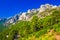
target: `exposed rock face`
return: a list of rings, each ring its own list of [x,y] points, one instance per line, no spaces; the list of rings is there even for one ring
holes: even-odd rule
[[[34,15],[34,12],[35,14],[38,10],[39,9],[34,9],[30,10],[30,9],[26,12],[21,13],[21,15],[19,14],[12,17],[8,19],[7,23],[6,21],[7,24],[17,22],[15,21],[22,20],[27,20],[32,16],[30,15]]]
[[[46,10],[46,9],[51,10],[53,6],[49,4],[44,4],[46,5],[41,5],[40,8],[39,12],[42,12]]]
[[[30,8],[27,12],[27,13],[31,13],[31,12]]]
[[[28,21],[36,12],[40,18],[45,18],[41,16],[44,16],[40,14],[42,13],[43,15],[42,11],[43,12],[47,10],[50,10],[56,8],[59,10],[60,8],[60,6],[56,6],[55,4],[55,6],[48,4],[44,4],[46,5],[41,5],[40,8],[30,10],[29,8],[27,11],[28,12],[24,12],[20,14],[18,14],[8,19],[9,20],[5,23],[7,24],[14,23],[19,20],[25,20],[23,21],[27,20]],[[46,11],[44,15],[51,15],[47,12]]]
[[[26,13],[22,13],[22,14],[19,18],[19,20],[26,20]]]

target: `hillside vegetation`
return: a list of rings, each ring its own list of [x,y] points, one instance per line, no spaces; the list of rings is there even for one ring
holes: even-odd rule
[[[7,27],[3,32],[0,33],[0,40],[56,40],[56,36],[59,35],[60,35],[60,10],[55,10],[57,9],[49,11],[49,13],[53,13],[49,15],[44,17],[44,18],[41,19],[41,18],[37,16],[37,14],[33,16],[33,18],[29,21],[17,21],[14,25],[10,25],[8,29]],[[43,13],[45,13],[44,11]],[[44,15],[43,14],[43,16],[44,16]]]
[[[5,20],[0,20],[0,32],[1,32],[7,27],[4,25],[5,21]]]

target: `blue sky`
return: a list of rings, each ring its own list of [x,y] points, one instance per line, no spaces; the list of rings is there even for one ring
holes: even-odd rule
[[[13,16],[16,14],[18,14],[20,12],[24,12],[28,10],[28,9],[39,8],[41,4],[46,4],[47,3],[55,5],[60,5],[60,0],[0,0],[0,18],[3,18]]]

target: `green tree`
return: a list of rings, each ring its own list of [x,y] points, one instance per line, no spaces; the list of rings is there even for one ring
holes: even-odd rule
[[[39,30],[39,26],[38,21],[39,20],[38,16],[34,16],[32,20],[31,21],[31,29],[34,33],[34,31],[38,31]]]

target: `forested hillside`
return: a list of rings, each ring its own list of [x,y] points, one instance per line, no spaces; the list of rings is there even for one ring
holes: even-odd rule
[[[1,32],[7,27],[3,24],[5,23],[6,19],[1,19],[0,22],[0,32]]]
[[[30,21],[21,21],[23,20],[17,21],[14,25],[10,25],[8,29],[7,27],[3,32],[0,33],[0,40],[55,40],[60,38],[57,38],[57,35],[60,35],[60,10],[55,9],[53,10],[47,11],[52,14],[48,15],[49,16],[43,15],[41,15],[45,17],[41,19],[39,15],[38,17],[38,14],[34,15]],[[46,12],[41,12],[44,14]]]

